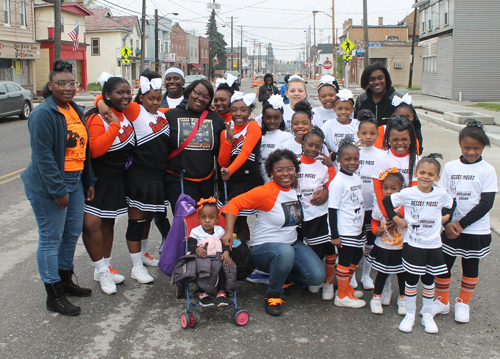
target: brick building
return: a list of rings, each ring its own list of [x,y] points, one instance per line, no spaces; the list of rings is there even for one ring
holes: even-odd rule
[[[379,25],[368,25],[369,53],[370,63],[378,62],[383,64],[389,70],[394,87],[406,87],[408,83],[411,59],[412,37],[409,32],[410,28],[410,23],[413,24],[413,12],[397,25],[383,25],[383,18],[379,17]],[[352,19],[347,19],[343,25],[343,33],[339,39],[340,45],[347,37],[355,44],[357,49],[362,49],[364,45],[363,25],[353,25]],[[348,78],[350,83],[354,82],[359,84],[364,65],[363,61],[356,56],[354,56],[348,67],[346,65],[344,70],[348,69]],[[415,46],[415,59],[413,75],[413,87],[420,87],[422,68],[422,47]],[[356,55],[357,51],[352,53]]]
[[[209,41],[208,39],[201,36],[199,36],[199,64],[203,66],[203,74],[207,76],[208,76],[209,55]]]
[[[187,61],[187,45],[186,34],[182,28],[181,28],[177,22],[172,27],[172,31],[170,36],[171,46],[171,53],[175,53],[175,62],[169,63],[167,67],[171,67],[173,66],[181,68],[185,74],[188,74]]]

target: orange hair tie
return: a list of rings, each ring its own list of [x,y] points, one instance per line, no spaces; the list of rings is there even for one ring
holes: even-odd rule
[[[379,179],[379,180],[383,181],[389,175],[387,174],[394,173],[398,173],[399,171],[396,167],[392,167],[394,168],[388,169],[383,173],[380,174]]]
[[[216,199],[212,198],[214,197],[212,196],[207,199],[201,198],[199,202],[197,202],[198,207],[198,211],[202,209],[203,208],[205,203],[216,203]]]

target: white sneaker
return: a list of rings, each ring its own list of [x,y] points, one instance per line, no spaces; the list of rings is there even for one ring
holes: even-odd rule
[[[372,313],[377,314],[383,314],[383,310],[381,297],[373,297],[370,302],[370,308]]]
[[[389,306],[391,302],[391,299],[393,292],[392,290],[387,290],[389,291],[384,290],[382,293],[381,298],[382,296],[382,305]]]
[[[315,293],[313,294],[319,293],[320,289],[321,291],[322,285],[318,285],[320,286],[308,286],[308,289],[310,293]]]
[[[334,298],[334,285],[332,284],[326,283],[323,285],[322,292],[322,299],[325,300],[333,300]]]
[[[107,269],[100,272],[98,272],[98,280],[100,284],[102,290],[105,294],[109,295],[117,293],[117,290],[116,285],[113,280],[109,271],[109,269]]]
[[[436,298],[433,303],[432,314],[434,316],[440,314],[444,315],[449,313],[450,311],[450,304],[445,304],[441,302],[442,297],[440,296]]]
[[[118,272],[118,271],[110,266],[108,266],[110,273],[111,277],[113,280],[115,284],[119,284],[125,281],[125,277]],[[98,269],[95,269],[94,274],[94,279],[95,281],[99,281],[99,274],[97,270]]]
[[[405,297],[398,297],[397,303],[398,307],[398,314],[401,315],[406,315],[407,310],[406,309],[406,301]]]
[[[354,274],[351,279],[349,284],[351,287],[356,289],[358,286],[357,280],[356,279],[355,274]]]
[[[363,288],[363,289],[368,290],[373,290],[374,288],[374,284],[373,280],[369,277],[366,277],[361,280],[361,281]]]
[[[147,252],[143,254],[142,259],[144,265],[151,266],[158,266],[159,260],[154,258]]]
[[[131,277],[136,280],[140,283],[144,284],[153,282],[154,278],[150,275],[147,269],[143,266],[134,266],[132,269],[131,273]]]
[[[460,323],[467,323],[469,322],[470,314],[470,309],[468,304],[463,303],[461,298],[456,298],[455,309],[455,321],[456,321]]]
[[[412,332],[413,327],[415,322],[415,314],[407,313],[404,318],[400,323],[399,328],[400,331],[408,333]]]
[[[432,313],[424,313],[422,317],[422,318],[421,322],[424,327],[424,328],[427,333],[431,333],[433,334],[438,332],[438,328],[433,318],[433,317]]]
[[[337,295],[335,296],[334,305],[340,307],[361,308],[365,306],[366,302],[363,300],[355,298],[348,294],[348,295],[341,299]]]
[[[359,299],[363,297],[364,293],[362,291],[352,290],[354,289],[350,290],[351,295],[355,298]]]

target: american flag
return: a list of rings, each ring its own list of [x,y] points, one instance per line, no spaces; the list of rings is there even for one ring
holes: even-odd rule
[[[69,37],[72,39],[73,43],[73,52],[77,50],[78,50],[79,45],[79,41],[78,37],[79,33],[79,26],[78,23],[72,31],[68,33]]]
[[[215,55],[213,60],[218,64],[219,64],[219,62],[217,54]]]

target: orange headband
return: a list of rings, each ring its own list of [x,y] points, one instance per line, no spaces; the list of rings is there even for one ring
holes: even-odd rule
[[[383,181],[389,175],[387,174],[394,173],[398,173],[399,171],[396,167],[392,167],[394,168],[388,169],[383,173],[380,174],[379,179],[379,180]]]
[[[216,201],[212,196],[207,199],[201,198],[199,202],[197,202],[198,207],[198,211],[202,209],[203,208],[205,203],[216,203]]]

